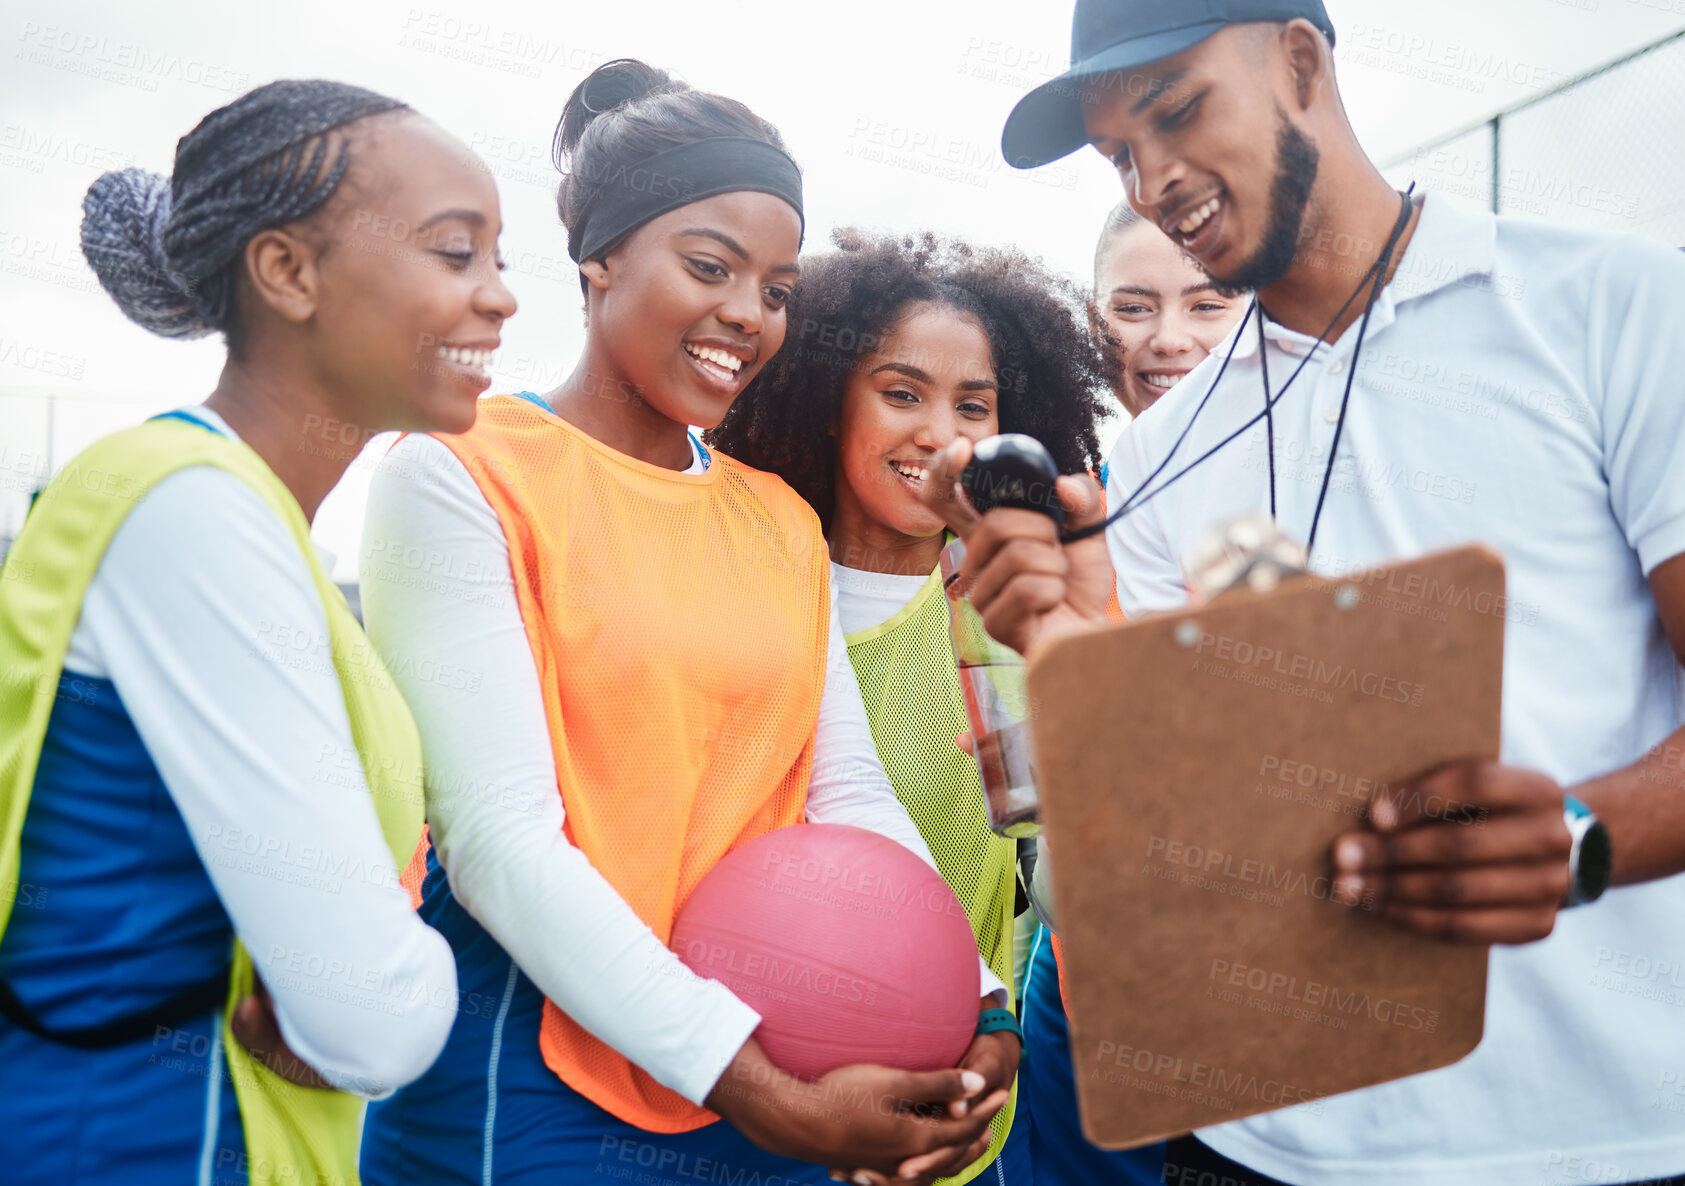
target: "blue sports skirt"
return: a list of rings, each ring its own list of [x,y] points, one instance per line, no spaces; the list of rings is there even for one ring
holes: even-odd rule
[[[386,1099],[371,1104],[365,1122],[360,1169],[365,1186],[397,1186],[414,1183],[501,1186],[556,1186],[563,1183],[629,1183],[662,1186],[791,1186],[831,1182],[825,1168],[766,1153],[724,1120],[681,1134],[649,1133],[616,1117],[563,1083],[544,1063],[538,1042],[545,998],[494,939],[455,900],[431,853],[421,916],[447,938],[455,955],[459,997],[457,1017],[443,1053],[424,1076]]]

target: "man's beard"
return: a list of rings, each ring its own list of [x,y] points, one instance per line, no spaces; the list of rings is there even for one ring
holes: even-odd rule
[[[1306,211],[1318,170],[1319,152],[1314,142],[1292,124],[1278,106],[1279,127],[1277,141],[1276,173],[1271,185],[1269,218],[1263,238],[1255,252],[1229,276],[1218,276],[1205,269],[1220,294],[1230,297],[1267,288],[1284,277],[1294,261]]]

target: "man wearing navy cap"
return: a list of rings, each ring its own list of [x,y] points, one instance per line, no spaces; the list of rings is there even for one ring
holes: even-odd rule
[[[1332,576],[1477,540],[1503,556],[1507,579],[1502,761],[1451,765],[1375,800],[1363,825],[1337,839],[1330,854],[1339,896],[1375,899],[1386,922],[1451,941],[1492,944],[1485,1038],[1473,1054],[1444,1069],[1207,1129],[1171,1147],[1165,1181],[1216,1186],[1278,1181],[1303,1186],[1549,1186],[1554,1183],[1672,1181],[1685,1167],[1685,779],[1685,258],[1642,238],[1508,219],[1394,191],[1358,145],[1335,86],[1332,27],[1319,0],[1077,0],[1071,70],[1020,101],[1002,135],[1007,162],[1027,169],[1091,144],[1116,165],[1129,199],[1227,287],[1257,290],[1259,304],[1222,346],[1127,429],[1110,458],[1107,503],[1116,518],[1104,532],[1123,608],[1132,615],[1186,604],[1181,563],[1213,522],[1261,511],[1310,547],[1311,570]],[[970,449],[960,441],[939,455],[925,497],[966,538],[973,598],[991,633],[1021,650],[1103,623],[1109,576],[1099,534],[1064,544],[1049,516],[1007,507],[980,517],[950,496]],[[1061,478],[1068,533],[1104,521],[1092,482]],[[1483,821],[1469,828],[1445,804],[1468,805]]]

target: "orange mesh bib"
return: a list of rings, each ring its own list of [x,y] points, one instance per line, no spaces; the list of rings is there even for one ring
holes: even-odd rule
[[[1050,932],[1051,948],[1054,956],[1061,1004],[1069,1017],[1069,1006],[1064,989],[1062,943],[1058,935]]]
[[[497,397],[481,402],[477,425],[466,435],[440,438],[464,464],[499,517],[509,547],[515,588],[540,679],[569,838],[664,942],[692,888],[725,854],[754,837],[803,820],[830,629],[828,558],[816,515],[783,481],[715,453],[705,474],[685,475],[622,455],[524,399]],[[649,1131],[672,1133],[697,1129],[718,1117],[659,1084],[547,1000],[540,1041],[544,1062],[568,1085],[623,1120]]]

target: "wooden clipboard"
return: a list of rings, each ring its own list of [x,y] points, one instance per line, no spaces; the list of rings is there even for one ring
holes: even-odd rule
[[[1472,1052],[1482,1035],[1488,949],[1413,936],[1359,908],[1335,903],[1328,892],[1330,843],[1358,825],[1374,792],[1450,760],[1498,758],[1505,612],[1503,567],[1494,554],[1472,546],[1335,580],[1301,576],[1263,594],[1236,590],[1192,610],[1160,614],[1049,645],[1028,667],[1032,735],[1062,944],[1071,1051],[1084,1133],[1099,1147],[1128,1148],[1210,1125],[1441,1067]]]

